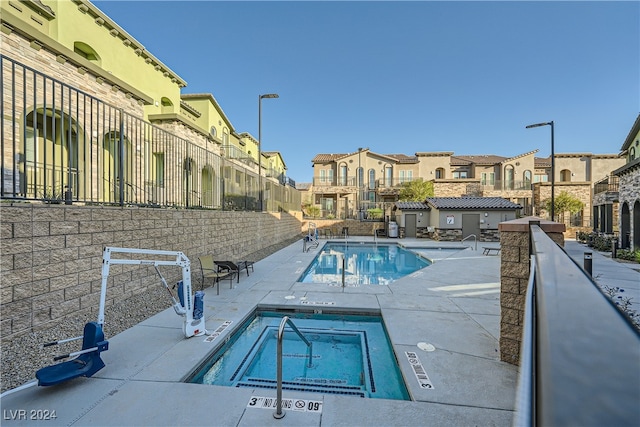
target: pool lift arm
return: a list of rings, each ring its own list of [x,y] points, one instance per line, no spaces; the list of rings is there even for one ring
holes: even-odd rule
[[[169,293],[176,313],[184,318],[183,327],[183,332],[187,338],[206,334],[203,302],[204,292],[196,292],[195,298],[191,298],[191,280],[190,261],[182,252],[127,248],[105,247],[103,252],[102,275],[99,312],[97,322],[89,322],[84,326],[84,335],[46,343],[42,347],[48,347],[82,339],[82,350],[54,357],[53,361],[71,359],[64,362],[42,368],[37,371],[35,380],[1,394],[1,397],[35,385],[49,386],[58,384],[80,376],[91,377],[105,366],[100,356],[101,352],[109,350],[109,342],[105,339],[103,330],[107,285],[110,267],[114,265],[145,265],[154,267],[162,283]],[[179,302],[175,299],[166,281],[159,270],[158,266],[176,266],[182,268],[182,280],[178,284],[178,290]],[[115,253],[131,255],[135,258],[111,258]],[[162,259],[148,259],[155,256]]]
[[[183,323],[183,332],[187,338],[194,336],[200,336],[206,333],[205,323],[202,300],[203,294],[198,295],[195,301],[192,295],[190,261],[181,251],[169,251],[131,248],[105,247],[103,254],[102,275],[102,281],[98,319],[100,325],[104,324],[104,314],[108,276],[111,265],[153,265],[163,285],[168,292],[172,301],[172,305],[176,313],[184,318]],[[182,280],[178,284],[178,293],[179,301],[174,297],[166,281],[158,269],[159,266],[176,266],[182,268]],[[112,253],[139,255],[138,258],[129,259],[113,258]],[[164,257],[166,259],[149,259],[150,256]]]

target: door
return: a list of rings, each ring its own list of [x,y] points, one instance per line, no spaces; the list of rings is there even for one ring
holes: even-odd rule
[[[417,225],[416,218],[416,214],[405,214],[405,237],[411,237],[415,238],[417,236],[416,223]]]
[[[480,240],[480,214],[462,214],[462,237],[463,239],[471,235],[475,234],[477,239]]]

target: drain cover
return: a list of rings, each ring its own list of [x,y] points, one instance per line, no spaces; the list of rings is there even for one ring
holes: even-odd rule
[[[418,348],[422,350],[427,352],[431,352],[435,350],[435,346],[432,345],[432,344],[424,342],[419,342],[417,345]]]

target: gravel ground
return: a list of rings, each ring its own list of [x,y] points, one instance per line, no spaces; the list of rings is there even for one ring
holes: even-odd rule
[[[1,392],[14,388],[35,378],[35,373],[38,369],[52,364],[53,356],[79,350],[78,341],[68,343],[43,349],[42,344],[60,339],[72,337],[82,334],[82,330],[86,322],[95,320],[95,317],[78,317],[67,318],[63,323],[47,329],[35,331],[9,340],[3,340],[0,347],[1,357]],[[105,337],[111,337],[170,307],[165,288],[158,286],[105,309],[105,317],[111,320],[105,324]],[[279,250],[299,240],[300,236],[296,237],[248,255],[244,258],[251,260],[258,261]]]

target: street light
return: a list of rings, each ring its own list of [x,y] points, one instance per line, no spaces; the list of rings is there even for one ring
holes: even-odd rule
[[[527,129],[532,128],[549,125],[551,128],[551,220],[555,222],[554,210],[555,212],[555,199],[554,195],[555,169],[554,144],[554,120],[549,122],[539,123],[526,126]]]
[[[258,127],[258,148],[259,172],[258,176],[259,180],[259,203],[260,211],[263,211],[263,193],[262,186],[261,155],[261,102],[263,98],[279,98],[279,94],[272,93],[270,94],[265,94],[259,95],[259,112],[258,116],[259,120]]]

